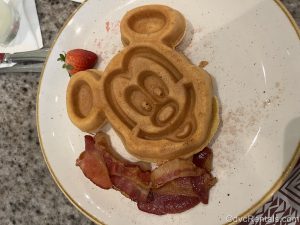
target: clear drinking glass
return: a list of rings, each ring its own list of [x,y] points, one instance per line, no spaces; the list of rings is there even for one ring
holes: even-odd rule
[[[9,44],[15,37],[16,36],[19,29],[20,19],[19,13],[17,12],[9,2],[8,3],[3,0],[0,0],[0,44],[1,46],[5,46]]]

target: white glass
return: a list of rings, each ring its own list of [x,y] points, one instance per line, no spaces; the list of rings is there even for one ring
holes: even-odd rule
[[[13,7],[10,3],[7,3],[2,0],[0,0],[0,45],[5,46],[9,44],[15,37],[18,31],[20,22],[20,18],[18,13]]]

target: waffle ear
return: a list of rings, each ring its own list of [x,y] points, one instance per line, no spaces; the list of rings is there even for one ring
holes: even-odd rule
[[[89,70],[83,71],[77,73],[72,76],[69,82],[67,89],[66,104],[67,102],[67,110],[69,117],[73,124],[81,130],[85,132],[93,133],[100,129],[104,125],[106,118],[103,109],[103,105],[101,101],[100,94],[100,81],[102,72],[97,70]]]
[[[141,42],[156,42],[158,41],[174,49],[181,41],[184,35],[186,27],[186,23],[185,19],[181,13],[169,7],[160,5],[147,5],[140,7],[136,8],[126,13],[121,22],[121,35],[122,41],[125,46],[132,43]]]

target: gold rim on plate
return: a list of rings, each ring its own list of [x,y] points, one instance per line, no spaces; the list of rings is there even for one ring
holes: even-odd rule
[[[63,187],[59,181],[51,167],[46,155],[44,148],[43,143],[40,132],[39,115],[39,103],[40,89],[46,65],[53,48],[57,40],[66,26],[78,11],[88,0],[85,0],[82,4],[78,6],[65,22],[64,24],[58,33],[51,47],[47,57],[42,71],[40,76],[37,94],[36,113],[36,117],[37,131],[41,149],[43,157],[45,161],[49,171],[54,180],[56,184],[70,202],[83,214],[91,220],[97,224],[102,225],[106,224],[102,221],[101,221],[81,207],[67,192]],[[285,169],[282,174],[271,188],[262,198],[248,209],[239,215],[235,221],[224,224],[227,225],[234,225],[239,223],[239,220],[251,215],[270,199],[279,189],[284,183],[293,169],[297,162],[300,157],[300,143],[299,143],[288,165]],[[274,0],[274,1],[284,13],[287,17],[292,26],[300,39],[300,30],[296,22],[287,9],[280,0]]]

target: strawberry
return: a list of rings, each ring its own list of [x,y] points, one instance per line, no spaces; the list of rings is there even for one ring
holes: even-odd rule
[[[93,68],[97,62],[98,56],[94,53],[90,51],[82,49],[74,49],[69,51],[65,54],[60,54],[60,57],[56,60],[64,62],[63,67],[64,68],[66,68],[69,73],[70,76],[80,71],[81,71]]]

